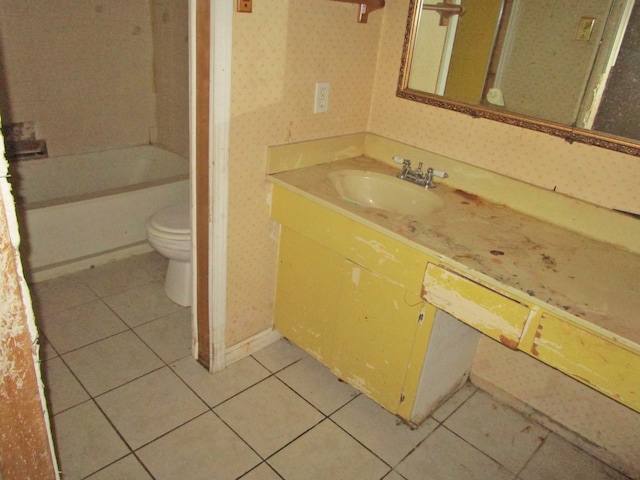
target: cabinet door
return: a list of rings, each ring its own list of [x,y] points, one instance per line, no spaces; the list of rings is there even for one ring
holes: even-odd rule
[[[328,365],[333,355],[334,343],[334,333],[339,315],[339,299],[342,295],[342,278],[341,274],[344,270],[344,262],[342,258],[300,234],[283,227],[281,232],[279,262],[277,278],[275,313],[275,327],[284,336],[320,361]]]
[[[348,260],[344,260],[343,271],[347,279],[341,302],[340,315],[334,338],[336,347],[332,370],[335,374],[363,392],[393,413],[397,413],[402,400],[413,401],[434,313],[429,305],[429,318],[425,323],[423,309],[425,304],[419,296],[411,293],[402,287]],[[408,382],[410,392],[404,392]]]

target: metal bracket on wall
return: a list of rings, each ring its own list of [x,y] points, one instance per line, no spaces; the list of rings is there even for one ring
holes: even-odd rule
[[[385,6],[385,0],[332,0],[334,1],[338,1],[346,3],[352,3],[359,4],[358,23],[367,23],[368,18],[368,14],[376,10],[381,9]]]
[[[423,4],[422,9],[425,10],[431,10],[436,12],[441,16],[439,26],[447,26],[449,21],[449,17],[456,15],[463,15],[465,11],[464,7],[460,5],[455,4],[453,0],[444,0],[444,2],[436,4]]]

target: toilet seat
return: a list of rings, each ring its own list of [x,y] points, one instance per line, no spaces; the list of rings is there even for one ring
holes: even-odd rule
[[[190,221],[190,204],[179,204],[162,209],[150,217],[148,225],[153,230],[163,236],[168,233],[167,237],[180,236],[182,237],[190,235],[191,228]]]

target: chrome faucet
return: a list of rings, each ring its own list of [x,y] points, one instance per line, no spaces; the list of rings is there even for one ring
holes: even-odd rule
[[[400,156],[394,156],[393,159],[395,163],[402,163],[402,171],[396,176],[400,179],[425,187],[426,189],[435,188],[436,184],[432,181],[434,176],[441,178],[447,178],[448,174],[441,170],[436,170],[430,167],[424,172],[422,168],[424,163],[420,162],[417,169],[412,170],[410,160],[404,158]]]

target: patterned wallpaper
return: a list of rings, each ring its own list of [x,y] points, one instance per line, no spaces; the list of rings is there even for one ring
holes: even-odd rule
[[[241,340],[272,326],[278,235],[277,227],[269,218],[269,196],[271,188],[265,179],[267,146],[358,132],[366,130],[383,15],[381,11],[372,13],[367,24],[357,24],[357,5],[325,0],[271,0],[254,2],[252,14],[235,13],[233,27],[232,112],[230,155],[229,216],[228,297],[227,345],[231,346]],[[330,82],[329,112],[313,115],[313,105],[315,82]]]

